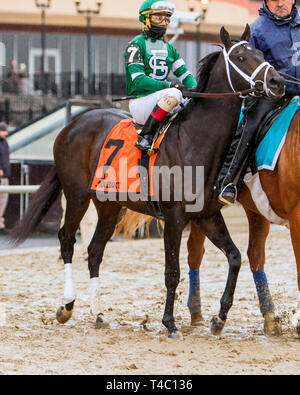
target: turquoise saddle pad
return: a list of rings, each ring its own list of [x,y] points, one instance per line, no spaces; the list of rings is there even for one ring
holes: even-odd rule
[[[278,158],[285,141],[287,132],[291,122],[295,114],[300,107],[300,97],[294,97],[289,104],[277,117],[264,137],[260,143],[257,149],[256,154],[256,161],[258,170],[266,169],[270,170],[274,170],[277,163]],[[240,122],[242,118],[242,114],[240,115]]]

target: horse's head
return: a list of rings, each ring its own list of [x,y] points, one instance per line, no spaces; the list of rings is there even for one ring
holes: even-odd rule
[[[269,63],[265,61],[263,53],[248,43],[250,36],[250,26],[247,24],[244,32],[241,37],[239,42],[232,42],[229,34],[223,26],[220,31],[220,36],[221,40],[224,45],[223,52],[227,73],[228,81],[233,91],[241,91],[248,88],[258,88],[254,94],[255,95],[265,95],[275,100],[280,98],[283,96],[285,89],[284,79],[279,74]]]

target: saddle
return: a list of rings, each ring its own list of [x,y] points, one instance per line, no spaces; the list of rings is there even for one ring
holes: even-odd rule
[[[260,135],[258,139],[259,143],[253,155],[251,168],[246,173],[243,180],[250,192],[253,200],[258,210],[271,222],[280,225],[288,226],[288,221],[279,217],[273,210],[267,196],[262,187],[259,175],[259,171],[265,169],[272,171],[276,168],[277,163],[281,150],[284,145],[288,129],[296,113],[300,108],[300,97],[296,97],[271,114],[270,114],[260,129]]]
[[[256,135],[254,143],[254,149],[250,159],[250,165],[252,174],[254,174],[259,171],[258,167],[256,155],[257,150],[264,138],[265,137],[280,114],[289,106],[290,103],[287,99],[287,101],[283,103],[280,107],[276,108],[270,112],[269,113],[265,118],[260,127]]]
[[[97,197],[100,201],[111,200],[116,200],[116,194],[119,200],[127,201],[129,194],[134,194],[136,199],[140,199],[146,203],[150,215],[159,219],[164,219],[154,190],[152,176],[152,170],[156,160],[160,146],[167,131],[183,108],[179,108],[179,111],[173,112],[163,123],[159,125],[155,133],[152,150],[142,151],[135,147],[138,136],[137,132],[139,125],[134,124],[132,119],[126,119],[119,122],[109,133],[104,143],[99,149],[99,154],[94,169],[89,187],[89,192],[96,193]]]

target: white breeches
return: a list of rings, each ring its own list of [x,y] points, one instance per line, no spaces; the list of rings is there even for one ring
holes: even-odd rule
[[[135,99],[129,100],[129,110],[133,118],[133,121],[141,125],[144,125],[150,114],[153,109],[160,99],[166,96],[174,97],[179,104],[184,102],[187,99],[183,99],[182,93],[179,89],[175,88],[169,88],[160,90],[146,96]]]

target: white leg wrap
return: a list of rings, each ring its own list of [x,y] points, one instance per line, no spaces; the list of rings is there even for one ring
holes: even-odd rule
[[[65,275],[65,279],[64,298],[64,303],[66,304],[70,303],[75,300],[76,295],[75,294],[75,290],[73,282],[72,269],[72,264],[65,264],[64,267]]]
[[[300,300],[299,300],[296,306],[295,313],[292,315],[291,320],[293,326],[296,327],[299,325],[300,321]]]
[[[90,279],[90,303],[91,313],[96,316],[101,312],[100,293],[100,288],[99,277],[95,277]]]

